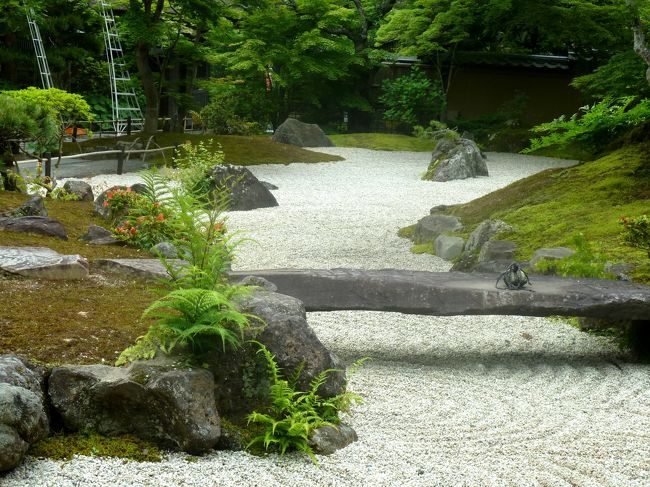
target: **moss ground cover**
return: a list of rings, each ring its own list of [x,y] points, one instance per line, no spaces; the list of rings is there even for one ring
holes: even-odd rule
[[[376,150],[401,151],[432,151],[435,147],[435,142],[431,140],[409,136],[396,134],[372,133],[357,133],[355,134],[342,134],[329,136],[336,146],[347,147],[355,147]]]
[[[226,163],[241,165],[272,164],[287,164],[295,162],[312,163],[342,160],[342,157],[317,152],[290,145],[276,143],[267,136],[239,136],[200,134],[166,133],[160,133],[155,135],[154,141],[161,147],[180,145],[188,141],[195,145],[201,142],[208,144],[210,140],[219,145],[224,153]],[[66,155],[79,153],[81,149],[86,151],[98,146],[112,146],[119,141],[126,142],[138,140],[146,145],[150,137],[134,134],[130,136],[122,136],[118,138],[95,138],[78,143],[65,143],[63,150]],[[162,162],[162,157],[148,159],[157,162]],[[167,154],[167,160],[170,160],[171,154]]]
[[[650,282],[650,263],[644,251],[627,246],[621,236],[620,215],[635,216],[650,212],[650,144],[646,143],[622,148],[594,161],[585,163],[572,168],[548,170],[516,182],[506,187],[465,204],[454,207],[450,212],[463,220],[469,233],[478,223],[488,218],[501,219],[513,225],[516,231],[502,237],[516,241],[519,247],[518,258],[528,260],[534,250],[541,247],[570,246],[572,238],[579,233],[583,234],[594,250],[613,262],[629,262],[638,266],[631,276],[640,282]]]

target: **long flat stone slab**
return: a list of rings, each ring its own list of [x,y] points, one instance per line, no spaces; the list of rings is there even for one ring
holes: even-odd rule
[[[450,272],[428,272],[391,269],[379,270],[339,269],[324,270],[310,269],[284,269],[230,272],[231,279],[235,281],[250,275],[262,277],[274,283],[280,292],[302,300],[308,311],[362,310],[387,311],[426,315],[476,315],[581,316],[616,319],[650,320],[650,287],[627,282],[595,279],[576,279],[545,276],[532,276],[532,287],[517,291],[495,289],[496,275]],[[144,277],[144,267],[165,271],[158,261],[153,259],[146,266],[140,262],[137,272]],[[114,260],[110,262],[115,270],[132,265],[130,260]],[[158,271],[150,277],[161,277]]]
[[[0,246],[0,270],[10,274],[14,274],[30,278],[59,280],[60,279],[83,279],[89,276],[89,266],[87,261],[79,255],[64,255],[45,247],[12,247]]]

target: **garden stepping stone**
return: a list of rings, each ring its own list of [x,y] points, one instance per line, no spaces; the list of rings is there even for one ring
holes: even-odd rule
[[[39,279],[51,279],[55,280],[66,279],[83,279],[89,276],[89,266],[87,261],[79,255],[63,255],[45,247],[12,247],[0,246],[0,271],[25,277]]]

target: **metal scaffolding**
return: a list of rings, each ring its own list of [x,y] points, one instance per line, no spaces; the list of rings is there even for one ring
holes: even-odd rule
[[[130,75],[126,66],[113,11],[109,2],[100,1],[101,9],[104,22],[104,38],[105,48],[109,70],[109,74],[111,89],[112,114],[114,129],[117,134],[124,133],[127,129],[129,119],[131,122],[130,129],[141,130],[144,122],[142,112],[139,105],[138,100],[132,85]]]
[[[30,8],[25,10],[35,51],[37,61],[43,89],[48,89],[53,87],[53,84],[50,70],[39,29],[38,25],[34,19],[34,10]]]

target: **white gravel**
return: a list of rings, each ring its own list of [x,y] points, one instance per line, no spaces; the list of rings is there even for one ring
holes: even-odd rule
[[[650,486],[650,366],[621,363],[612,343],[581,333],[564,323],[540,318],[487,316],[429,317],[372,312],[309,313],[308,320],[324,343],[348,362],[365,355],[373,358],[351,378],[350,388],[366,399],[347,420],[358,431],[359,441],[329,457],[319,456],[320,468],[298,455],[255,457],[243,452],[216,452],[189,462],[184,454],[171,454],[161,463],[140,463],[79,457],[67,463],[32,459],[0,480],[0,486],[29,486],[369,486]],[[259,178],[276,184],[279,207],[230,214],[229,228],[244,231],[258,243],[241,247],[236,268],[324,267],[394,268],[445,271],[450,265],[434,256],[409,254],[409,243],[395,236],[396,230],[424,216],[432,206],[468,201],[545,168],[569,164],[565,161],[505,154],[487,154],[491,177],[443,183],[424,182],[418,178],[427,166],[428,154],[376,152],[356,149],[330,148],[320,150],[344,155],[346,162],[252,167]],[[119,181],[136,182],[128,174]]]

